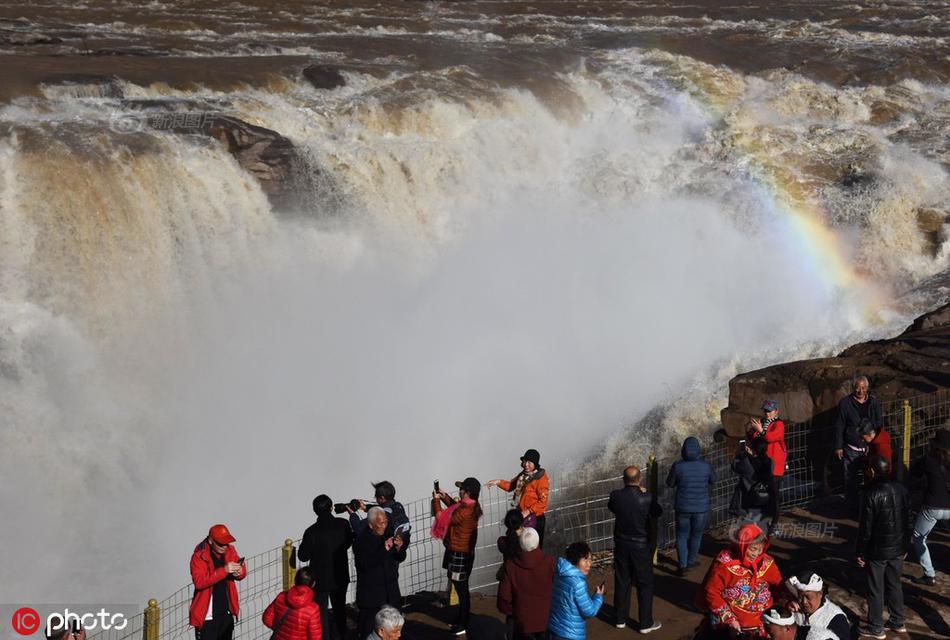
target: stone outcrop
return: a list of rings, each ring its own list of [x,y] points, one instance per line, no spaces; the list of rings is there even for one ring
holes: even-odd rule
[[[833,420],[838,402],[850,392],[853,379],[862,373],[870,379],[873,394],[883,403],[950,388],[950,303],[918,318],[901,334],[893,338],[862,343],[848,348],[836,357],[800,361],[777,365],[739,375],[731,380],[729,386],[729,404],[721,413],[722,424],[727,434],[733,437],[743,437],[749,418],[759,415],[762,402],[768,398],[778,400],[783,417],[791,422],[814,420],[820,423]]]
[[[311,65],[302,70],[303,77],[317,89],[333,89],[341,86],[345,86],[346,80],[337,68],[321,65]]]

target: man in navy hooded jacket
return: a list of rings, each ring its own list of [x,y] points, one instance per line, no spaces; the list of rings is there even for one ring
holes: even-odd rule
[[[666,483],[668,487],[676,488],[674,507],[676,518],[675,528],[679,570],[678,575],[683,576],[688,569],[698,565],[698,555],[701,539],[706,526],[710,505],[710,486],[716,482],[716,474],[711,464],[701,457],[699,440],[694,437],[689,437],[684,440],[681,453],[682,459],[671,466]]]

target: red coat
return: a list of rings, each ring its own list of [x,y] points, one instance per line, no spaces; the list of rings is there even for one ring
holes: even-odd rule
[[[739,543],[734,548],[721,551],[712,564],[703,582],[701,593],[703,609],[709,613],[714,628],[724,629],[734,617],[744,629],[761,628],[761,615],[773,605],[773,597],[778,592],[784,593],[782,578],[773,558],[764,551],[753,561],[745,560],[748,543]],[[739,540],[751,540],[762,531],[755,525],[745,525],[739,532]]]
[[[286,592],[279,594],[265,610],[262,616],[262,621],[266,627],[273,629],[276,623],[280,625],[275,640],[322,640],[322,631],[320,609],[313,599],[314,595],[312,589],[304,585],[296,585]],[[283,618],[289,607],[290,613]]]
[[[787,448],[784,439],[784,424],[781,419],[776,419],[761,434],[753,429],[748,434],[750,439],[762,437],[767,443],[766,455],[773,461],[773,475],[780,478],[784,475],[787,459]]]
[[[247,571],[246,566],[242,565],[240,574],[235,578],[228,574],[225,567],[215,567],[212,559],[210,546],[205,538],[196,546],[190,562],[190,570],[195,590],[189,612],[189,622],[192,627],[201,628],[204,624],[211,600],[213,586],[222,580],[227,580],[230,611],[235,617],[239,617],[239,601],[237,588],[235,580],[242,580],[246,577]],[[227,545],[224,555],[225,562],[238,562],[239,556],[233,545]]]
[[[516,632],[524,634],[540,633],[547,630],[550,611],[555,570],[555,558],[544,553],[539,548],[528,552],[520,551],[515,557],[505,560],[504,567],[505,575],[499,586],[497,597],[498,609],[504,613],[511,610],[514,620]]]
[[[892,477],[894,475],[893,454],[891,443],[891,439],[886,429],[882,427],[878,431],[877,435],[869,443],[868,454],[868,459],[875,455],[879,455],[885,458],[890,465]]]

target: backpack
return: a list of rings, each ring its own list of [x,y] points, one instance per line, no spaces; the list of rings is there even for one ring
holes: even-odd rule
[[[760,508],[767,506],[771,499],[771,494],[769,486],[767,482],[759,480],[754,483],[749,490],[748,497],[750,506]]]

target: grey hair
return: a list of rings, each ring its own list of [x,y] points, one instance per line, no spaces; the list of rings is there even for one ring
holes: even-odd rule
[[[385,515],[385,510],[380,507],[376,506],[370,508],[367,513],[367,519],[369,522],[373,522],[378,519],[379,515],[381,514]]]
[[[384,630],[391,631],[395,629],[403,627],[405,620],[401,613],[395,608],[386,604],[376,613],[374,621],[376,630]]]
[[[863,382],[869,386],[870,386],[869,378],[865,375],[860,375],[856,377],[854,381],[854,385],[857,386],[858,383]]]

